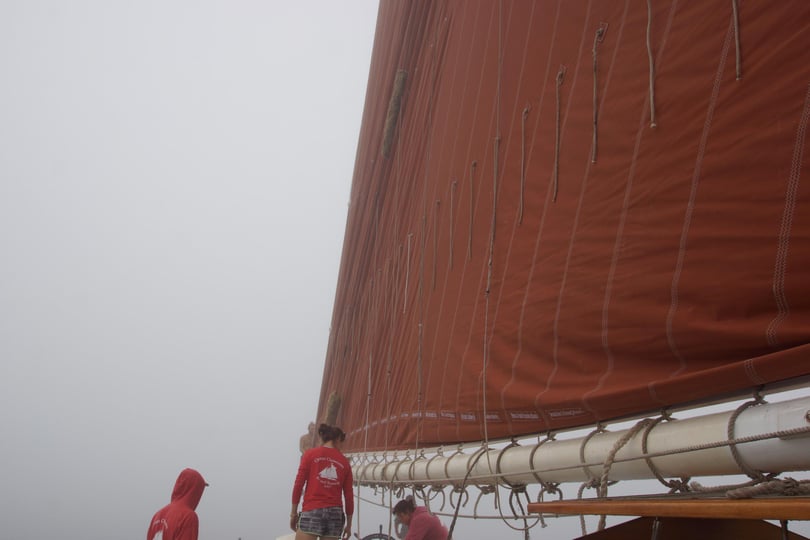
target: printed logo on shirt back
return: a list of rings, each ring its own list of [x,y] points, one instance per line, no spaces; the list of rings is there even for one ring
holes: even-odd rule
[[[319,473],[319,477],[324,479],[336,481],[338,478],[337,471],[333,463],[329,467],[325,468]]]
[[[334,487],[340,484],[340,473],[338,469],[339,466],[342,472],[343,465],[330,458],[326,458],[318,458],[314,461],[316,465],[320,470],[317,475],[317,478],[324,487]]]

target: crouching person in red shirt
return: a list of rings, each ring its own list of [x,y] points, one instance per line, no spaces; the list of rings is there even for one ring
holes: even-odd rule
[[[430,514],[427,508],[423,506],[416,507],[412,498],[409,497],[398,502],[393,509],[393,513],[398,521],[407,527],[407,533],[404,540],[446,540],[448,536],[448,530],[443,525],[437,516]]]

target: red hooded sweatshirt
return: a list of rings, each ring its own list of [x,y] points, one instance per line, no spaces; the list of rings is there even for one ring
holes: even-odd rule
[[[198,517],[195,511],[198,504],[207,485],[200,473],[193,469],[187,468],[181,472],[175,484],[171,498],[171,502],[156,513],[152,519],[147,534],[147,540],[198,540]]]

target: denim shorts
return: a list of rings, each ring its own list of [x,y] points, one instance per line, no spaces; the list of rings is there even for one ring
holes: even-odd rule
[[[345,522],[345,518],[342,506],[336,506],[316,509],[309,511],[300,513],[298,521],[298,529],[303,532],[315,536],[339,538],[342,537]]]

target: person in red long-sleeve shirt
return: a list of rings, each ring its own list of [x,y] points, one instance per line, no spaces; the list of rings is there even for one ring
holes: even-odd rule
[[[186,468],[178,475],[171,497],[171,502],[155,513],[148,529],[146,540],[197,540],[199,524],[197,515],[195,511],[198,505],[207,484],[200,473],[194,469]]]
[[[443,525],[437,516],[430,514],[427,508],[423,506],[416,507],[412,498],[409,497],[398,502],[394,507],[392,512],[396,517],[399,522],[408,527],[404,540],[447,540],[448,534],[448,530]]]
[[[352,487],[353,481],[351,466],[340,450],[340,445],[345,439],[345,434],[340,428],[321,423],[318,432],[324,445],[306,451],[302,456],[292,492],[292,507],[290,519],[290,528],[296,532],[296,540],[311,540],[317,538],[342,538],[346,539],[350,538],[354,503]],[[303,502],[300,515],[297,508],[303,491]]]

